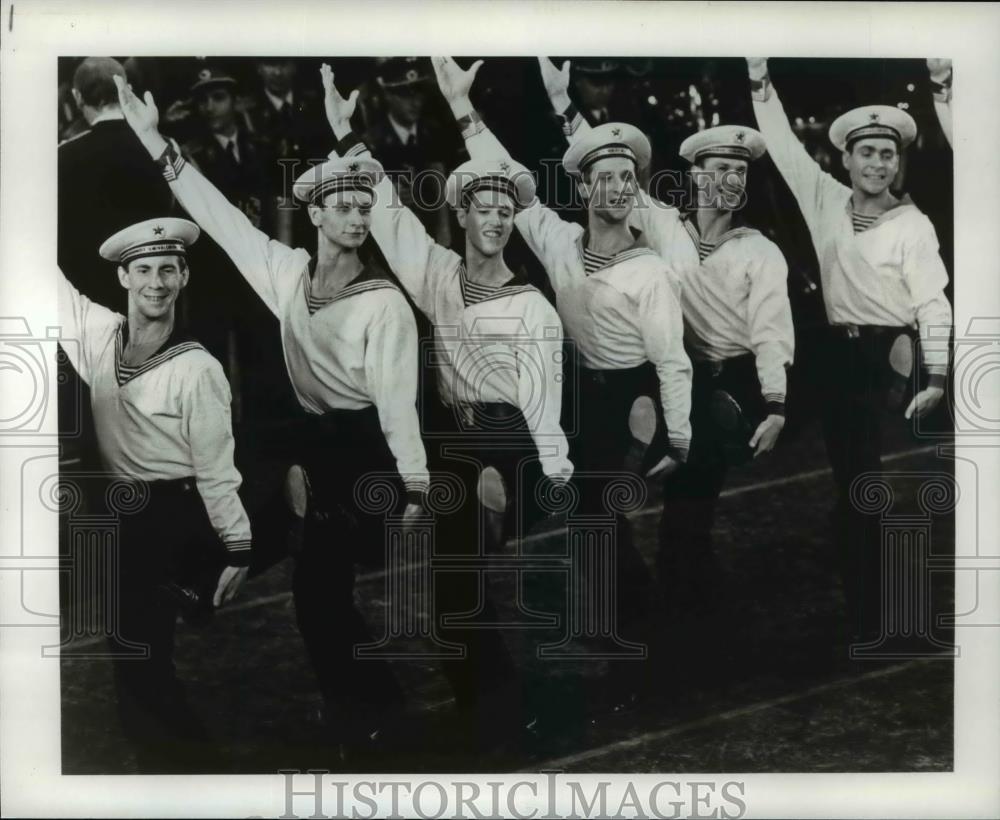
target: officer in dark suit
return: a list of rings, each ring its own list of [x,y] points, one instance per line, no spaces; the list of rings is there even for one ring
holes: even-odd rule
[[[457,129],[450,122],[446,125],[435,118],[428,110],[429,95],[435,92],[430,84],[431,68],[428,58],[404,57],[389,57],[376,59],[376,79],[383,105],[371,108],[365,140],[393,180],[403,205],[413,211],[438,244],[448,247],[451,242],[449,215],[443,195],[443,181],[460,161],[461,144]]]
[[[276,160],[272,187],[284,200],[273,235],[287,244],[310,248],[315,240],[315,229],[309,221],[305,209],[297,206],[290,192],[291,182],[307,169],[310,160],[314,163],[326,159],[331,146],[321,99],[315,89],[297,83],[298,67],[296,61],[289,58],[262,58],[255,63],[260,85],[239,101],[249,129],[263,143],[269,146]]]
[[[174,207],[170,189],[149,162],[148,156],[124,120],[118,104],[117,90],[112,79],[113,75],[126,76],[123,66],[112,58],[92,57],[84,60],[74,72],[71,94],[89,126],[88,130],[62,143],[58,150],[58,264],[75,287],[89,298],[120,312],[125,309],[125,292],[112,277],[94,275],[105,271],[106,265],[95,250],[106,237],[138,221],[171,213]]]

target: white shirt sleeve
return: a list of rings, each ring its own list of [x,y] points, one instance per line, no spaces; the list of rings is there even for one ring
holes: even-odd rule
[[[240,272],[273,313],[278,314],[278,298],[275,283],[278,278],[292,270],[296,274],[300,274],[306,252],[294,250],[268,237],[254,226],[244,213],[225,198],[220,191],[191,164],[186,162],[169,185],[176,198],[197,224],[212,237],[227,254]]]
[[[552,479],[566,481],[572,476],[573,466],[568,457],[568,444],[561,426],[563,335],[562,325],[557,313],[542,296],[532,300],[524,316],[531,340],[523,349],[524,354],[535,360],[529,365],[518,364],[518,402],[537,449],[544,474]]]
[[[665,270],[661,275],[650,276],[638,294],[638,320],[646,355],[655,367],[659,379],[661,397],[670,446],[680,451],[685,457],[690,446],[692,432],[690,420],[692,381],[692,366],[683,345],[683,320],[679,295]]]
[[[767,242],[767,253],[759,255],[758,262],[749,273],[750,283],[747,307],[747,322],[751,347],[755,355],[757,372],[765,402],[785,402],[787,383],[786,367],[792,364],[794,353],[794,330],[787,288],[787,264],[780,250],[773,243]]]
[[[815,236],[821,212],[828,206],[841,208],[850,190],[824,171],[808,153],[791,128],[779,97],[769,81],[765,81],[765,99],[761,99],[761,94],[754,93],[753,106],[759,129],[765,140],[768,152],[794,195],[809,229]]]
[[[234,441],[232,432],[230,408],[231,394],[221,366],[217,361],[213,360],[188,382],[189,387],[182,405],[183,427],[190,451],[197,487],[213,527],[226,547],[227,553],[236,566],[248,563],[251,546],[251,534],[248,516],[238,494],[242,479],[234,464]]]
[[[409,306],[397,291],[386,296],[384,310],[368,329],[364,358],[368,392],[373,399],[388,446],[396,460],[398,472],[408,491],[425,491],[429,485],[429,475],[416,407],[418,379],[418,337],[416,324]]]
[[[565,261],[578,253],[576,246],[577,240],[581,232],[579,225],[563,220],[552,210],[543,206],[537,198],[532,204],[515,215],[515,224],[528,245],[541,262],[554,287],[558,291],[565,283],[558,281],[565,272]]]
[[[116,331],[122,319],[120,315],[92,301],[78,291],[58,268],[58,307],[61,330],[61,345],[71,364],[85,383],[91,384],[93,351],[101,349],[110,335]]]
[[[930,220],[923,216],[923,224],[915,239],[904,248],[902,270],[903,278],[911,296],[921,339],[923,362],[929,372],[946,373],[948,365],[948,343],[952,321],[951,306],[943,292],[948,280],[947,271],[941,258],[936,233]]]

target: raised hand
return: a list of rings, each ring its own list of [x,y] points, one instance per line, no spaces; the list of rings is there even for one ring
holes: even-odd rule
[[[748,57],[747,60],[749,76],[751,80],[758,81],[767,76],[768,71],[767,62],[767,58],[763,57]]]
[[[478,60],[467,70],[462,70],[451,57],[433,57],[431,60],[441,92],[458,117],[456,107],[464,103],[469,103],[470,109],[469,93],[479,69],[483,65],[483,60]]]
[[[117,87],[120,106],[127,122],[153,157],[158,157],[167,144],[158,131],[159,112],[152,95],[149,91],[145,92],[144,101],[137,97],[128,83],[120,75],[114,75],[113,79]]]
[[[324,100],[325,109],[328,121],[336,137],[340,139],[348,134],[351,130],[350,121],[355,111],[359,93],[358,89],[353,91],[346,100],[334,86],[334,74],[330,66],[324,63],[320,69],[322,81],[325,93]]]
[[[952,70],[952,61],[948,58],[928,58],[926,62],[930,75],[931,80],[940,83],[944,83],[948,78]]]
[[[557,113],[562,113],[570,103],[568,94],[570,70],[570,61],[564,61],[561,68],[557,68],[553,62],[547,57],[539,57],[538,60],[543,83],[550,101]]]

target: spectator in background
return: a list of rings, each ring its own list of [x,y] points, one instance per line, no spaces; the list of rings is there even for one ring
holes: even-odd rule
[[[138,221],[171,213],[174,207],[172,195],[124,119],[119,106],[113,76],[126,76],[122,63],[107,57],[91,57],[84,60],[74,72],[70,94],[90,128],[60,145],[58,151],[58,264],[72,284],[90,299],[120,311],[125,307],[125,293],[105,260],[95,251],[104,238]]]
[[[297,84],[298,66],[294,59],[265,57],[255,62],[260,85],[241,100],[249,130],[268,145],[275,158],[274,174],[271,184],[280,199],[274,234],[280,241],[296,246],[310,247],[315,240],[315,230],[309,221],[305,209],[296,206],[291,194],[291,182],[304,171],[308,162],[325,159],[330,148],[322,101],[312,86]]]
[[[621,67],[617,61],[601,58],[591,59],[584,58],[572,60],[573,71],[572,84],[575,94],[577,108],[589,124],[596,125],[611,121],[610,107],[614,96]]]
[[[431,67],[428,58],[404,57],[376,58],[376,84],[381,97],[369,100],[365,141],[382,161],[399,194],[402,204],[412,211],[438,244],[448,247],[451,243],[449,213],[443,195],[443,182],[446,175],[458,164],[461,147],[456,127],[437,120],[427,109],[428,95],[437,92],[430,83]]]

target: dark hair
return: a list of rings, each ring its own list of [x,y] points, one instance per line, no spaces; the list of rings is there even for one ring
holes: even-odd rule
[[[73,76],[73,87],[79,92],[83,104],[96,108],[101,108],[118,102],[118,92],[113,79],[115,75],[126,78],[124,67],[115,59],[108,57],[88,57],[78,66]]]

